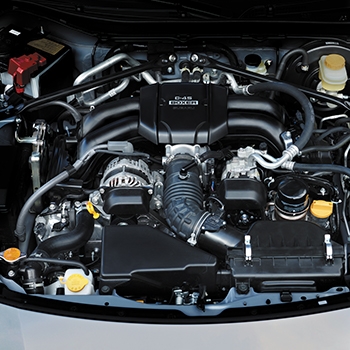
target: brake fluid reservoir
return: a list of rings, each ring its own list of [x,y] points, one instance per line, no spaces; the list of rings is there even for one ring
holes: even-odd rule
[[[64,276],[61,280],[61,282],[64,286],[65,291],[65,295],[85,295],[94,294],[93,277],[91,270],[87,276],[82,269],[67,269]]]
[[[344,57],[338,54],[332,54],[326,55],[320,57],[319,64],[319,79],[321,80],[322,88],[328,91],[339,91],[344,90],[347,79],[347,72],[345,66],[345,61]]]

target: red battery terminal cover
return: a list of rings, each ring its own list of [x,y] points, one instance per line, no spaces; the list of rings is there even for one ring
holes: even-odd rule
[[[28,55],[24,55],[17,58],[11,58],[9,64],[8,73],[13,76],[14,85],[17,93],[24,93],[25,85],[30,82],[31,74],[46,64],[46,58],[35,52],[35,53]]]

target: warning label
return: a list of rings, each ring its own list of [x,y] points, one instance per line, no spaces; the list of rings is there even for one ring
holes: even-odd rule
[[[50,55],[55,55],[61,50],[65,47],[64,46],[60,44],[45,38],[41,39],[40,39],[29,42],[28,45],[47,53],[52,54]]]

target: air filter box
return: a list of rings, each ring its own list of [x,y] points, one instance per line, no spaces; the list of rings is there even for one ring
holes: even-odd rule
[[[112,293],[113,288],[121,295],[133,295],[138,296],[146,294],[161,295],[165,294],[170,295],[173,287],[181,287],[185,284],[190,287],[206,286],[208,293],[215,288],[215,283],[217,267],[216,257],[189,245],[158,230],[148,226],[134,225],[128,226],[108,226],[104,228],[103,234],[101,272],[99,289],[100,293]]]

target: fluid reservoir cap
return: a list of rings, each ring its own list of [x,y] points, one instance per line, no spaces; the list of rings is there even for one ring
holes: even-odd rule
[[[332,70],[338,70],[343,68],[344,66],[345,68],[345,61],[344,57],[338,54],[329,54],[325,59],[324,63],[326,67]]]
[[[81,275],[79,274],[71,274],[73,275],[69,276],[65,284],[66,284],[67,288],[72,292],[80,292],[89,282],[89,280]]]
[[[18,260],[21,256],[21,252],[20,251],[18,248],[9,248],[3,252],[3,259],[7,261],[8,262],[14,262]]]
[[[314,200],[311,205],[310,208],[310,210],[311,214],[317,218],[322,219],[328,218],[332,213],[333,211],[333,203],[331,202],[326,201],[322,200]]]

